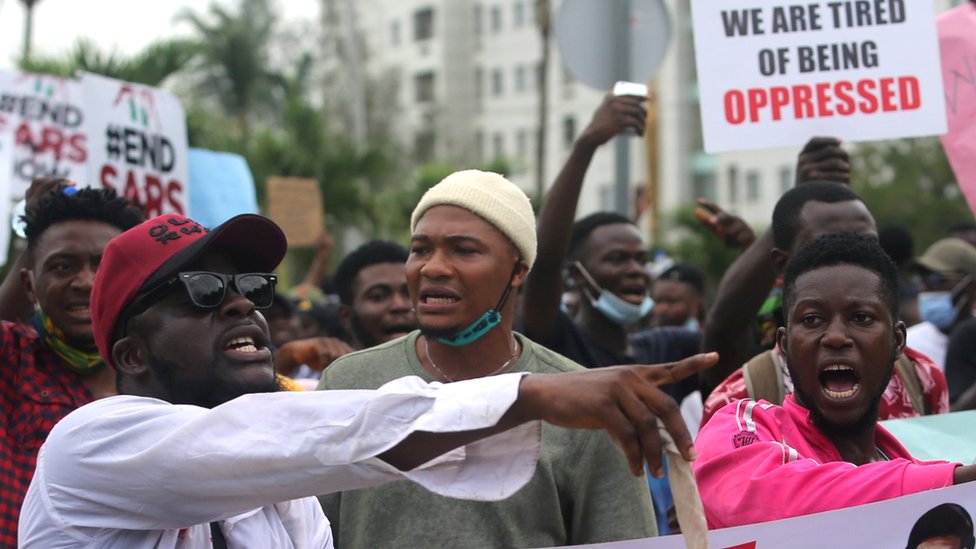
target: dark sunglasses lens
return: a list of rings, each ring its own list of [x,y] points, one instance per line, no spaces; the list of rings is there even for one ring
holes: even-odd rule
[[[191,299],[197,306],[205,308],[214,308],[220,305],[224,298],[226,289],[224,281],[218,277],[208,273],[196,273],[186,279],[186,285]]]
[[[238,278],[236,282],[239,291],[242,295],[253,303],[258,308],[267,308],[272,305],[274,294],[274,286],[270,278],[264,275],[256,274],[248,274]]]

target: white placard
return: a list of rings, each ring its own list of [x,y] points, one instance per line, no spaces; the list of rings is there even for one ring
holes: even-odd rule
[[[89,174],[94,185],[113,188],[128,199],[141,205],[148,217],[166,213],[188,214],[188,151],[184,110],[177,97],[167,91],[86,73],[80,77],[87,113],[85,126],[90,150]]]
[[[9,196],[13,172],[12,166],[13,162],[13,136],[0,130],[0,267],[7,262],[7,251],[9,246],[11,231],[10,217],[11,213],[11,200]]]
[[[692,5],[698,81],[705,150],[714,152],[801,145],[815,135],[837,136],[849,141],[945,134],[946,121],[938,42],[932,0],[693,0]]]
[[[932,490],[876,503],[777,521],[712,531],[708,533],[709,547],[713,549],[824,549],[904,548],[909,546],[908,541],[922,516],[935,507],[946,504],[960,507],[971,517],[976,517],[976,482],[936,490]],[[576,548],[625,549],[685,549],[685,542],[681,535],[580,546]],[[936,526],[950,527],[955,525],[943,517]],[[968,527],[970,536],[973,528],[971,518]],[[919,527],[916,533],[927,529]]]
[[[84,131],[85,113],[80,83],[75,80],[17,71],[0,70],[0,133],[7,133],[14,137],[11,183],[8,191],[2,196],[17,200],[23,197],[31,181],[37,177],[54,176],[64,177],[83,186],[88,186],[88,145]]]

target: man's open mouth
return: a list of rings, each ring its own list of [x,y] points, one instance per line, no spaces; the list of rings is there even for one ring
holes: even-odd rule
[[[835,399],[846,399],[856,394],[859,389],[859,377],[856,371],[852,367],[845,365],[838,364],[828,366],[820,372],[819,379],[824,394],[830,398]]]
[[[241,352],[246,352],[248,353],[257,352],[258,348],[254,340],[250,337],[239,337],[228,341],[225,346],[225,350],[233,350]]]

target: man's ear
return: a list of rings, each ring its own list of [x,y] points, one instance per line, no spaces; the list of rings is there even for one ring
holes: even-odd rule
[[[339,322],[347,334],[352,334],[352,321],[353,311],[351,306],[344,304],[340,304],[338,310]]]
[[[770,259],[777,275],[782,275],[790,256],[790,252],[773,247],[770,252]]]
[[[22,268],[19,273],[22,287],[27,295],[29,300],[34,304],[38,303],[36,292],[36,288],[33,270],[29,268]]]
[[[515,269],[515,273],[512,280],[512,287],[515,289],[519,288],[525,281],[525,277],[526,278],[529,271],[529,267],[527,263],[523,260],[519,259],[517,263],[517,268]]]
[[[777,343],[784,355],[788,352],[787,335],[787,331],[785,327],[778,327],[776,337]]]
[[[895,357],[896,359],[902,355],[907,343],[907,329],[905,323],[902,321],[897,321],[894,326]]]
[[[115,342],[111,350],[112,361],[117,371],[130,376],[138,376],[143,374],[148,371],[149,367],[147,358],[148,354],[146,351],[142,342],[133,336],[126,336]]]

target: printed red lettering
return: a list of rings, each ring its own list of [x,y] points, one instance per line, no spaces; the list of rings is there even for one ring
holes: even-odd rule
[[[834,92],[836,97],[840,103],[836,107],[837,113],[842,116],[848,116],[854,113],[856,109],[854,98],[850,94],[853,90],[853,84],[848,81],[840,81],[835,85]]]
[[[828,83],[818,83],[815,87],[817,100],[818,116],[822,117],[833,116],[834,114],[830,107],[831,96],[829,90],[831,85]]]
[[[796,85],[792,87],[794,100],[794,118],[799,119],[814,117],[814,108],[812,100],[812,93],[809,86],[801,85]]]
[[[918,80],[914,77],[902,77],[898,79],[899,94],[901,101],[901,110],[914,110],[920,108],[920,93]]]
[[[788,88],[780,86],[777,86],[770,89],[772,118],[775,121],[781,120],[782,116],[782,108],[789,104],[790,96]]]
[[[880,80],[882,110],[885,112],[892,112],[898,109],[894,102],[895,92],[894,88],[895,80],[892,78],[884,78]]]
[[[857,87],[857,91],[862,100],[858,105],[861,112],[867,114],[872,114],[878,110],[878,101],[874,94],[876,83],[872,80],[865,79],[858,82]]]
[[[755,122],[759,122],[759,110],[767,105],[768,102],[765,90],[761,89],[749,89],[748,93],[749,113],[750,121]]]
[[[730,90],[725,95],[725,100],[724,98],[726,120],[731,124],[735,125],[740,124],[745,121],[745,104],[743,94],[737,90]]]

